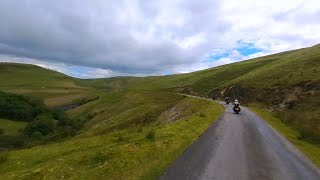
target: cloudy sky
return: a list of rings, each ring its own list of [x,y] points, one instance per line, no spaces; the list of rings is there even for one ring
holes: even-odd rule
[[[126,75],[142,76],[149,75],[158,75],[189,72],[269,54],[298,48],[311,46],[320,42],[320,6],[318,0],[223,0],[163,0],[159,1],[145,0],[92,0],[88,1],[72,0],[0,0],[0,61],[18,62],[35,64],[62,72],[72,76],[83,78],[90,78]]]

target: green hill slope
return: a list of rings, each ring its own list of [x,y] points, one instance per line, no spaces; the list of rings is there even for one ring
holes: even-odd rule
[[[52,87],[78,87],[74,83],[72,78],[65,75],[49,69],[42,68],[38,66],[25,64],[9,63],[0,63],[0,68],[1,78],[0,80],[1,88],[40,88],[49,86]]]
[[[301,137],[311,140],[319,141],[320,133],[320,112],[317,107],[320,103],[320,96],[319,92],[320,86],[320,44],[312,47],[276,54],[213,68],[191,73],[157,77],[151,77],[141,78],[124,87],[134,90],[140,90],[157,91],[162,90],[196,95],[208,97],[219,97],[223,99],[227,96],[240,99],[242,103],[260,103],[281,118],[281,119],[301,132]]]
[[[272,55],[262,57],[231,64],[229,64],[204,70],[190,73],[165,76],[140,78],[140,79],[131,84],[131,88],[136,89],[153,90],[166,89],[189,90],[200,95],[209,95],[212,91],[226,87],[231,85],[238,84],[245,86],[257,88],[264,88],[276,86],[278,85],[290,87],[303,81],[310,81],[314,82],[319,81],[319,67],[320,45],[318,45],[308,48],[290,51]]]
[[[91,95],[90,88],[81,86],[76,84],[76,79],[55,71],[39,67],[39,66],[23,64],[11,63],[0,63],[0,91],[4,91],[9,92],[26,95],[38,98],[44,100],[45,104],[52,107],[67,104],[79,99],[89,96]]]

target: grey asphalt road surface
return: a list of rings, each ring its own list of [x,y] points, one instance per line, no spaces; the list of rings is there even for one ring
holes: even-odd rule
[[[164,172],[160,178],[162,180],[195,180],[199,179],[228,180],[320,180],[320,170],[314,165],[290,143],[263,120],[245,107],[241,107],[241,114],[234,114],[232,110],[232,105],[226,105],[222,102],[219,102],[225,106],[226,110],[219,120],[215,123],[196,141],[183,153],[181,157],[177,160]]]

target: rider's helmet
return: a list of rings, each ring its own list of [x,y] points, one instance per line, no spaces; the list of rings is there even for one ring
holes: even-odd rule
[[[237,98],[236,100],[235,98],[235,102],[238,102]]]

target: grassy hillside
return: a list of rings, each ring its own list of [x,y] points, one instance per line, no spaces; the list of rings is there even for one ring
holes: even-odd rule
[[[88,96],[92,93],[90,88],[80,86],[76,84],[76,79],[73,78],[60,73],[33,65],[22,64],[12,63],[0,63],[0,91],[4,91],[9,92],[31,96],[37,98],[44,100],[45,104],[52,107],[67,104],[78,99]]]
[[[121,88],[139,91],[156,91],[179,92],[189,94],[202,96],[223,98],[227,96],[240,99],[241,103],[258,102],[264,104],[265,108],[272,112],[287,124],[295,128],[301,133],[301,137],[309,141],[320,142],[320,111],[318,107],[320,103],[320,97],[319,93],[320,87],[320,44],[312,47],[290,51],[249,60],[208,69],[191,73],[155,77],[133,78],[127,77],[123,79],[121,78],[91,80],[91,83],[101,87],[106,86],[107,82],[121,82]]]
[[[218,97],[223,98],[227,96],[240,99],[242,103],[257,102],[261,103],[287,124],[295,128],[301,133],[301,137],[311,141],[320,142],[320,112],[318,107],[320,103],[320,97],[319,93],[320,87],[320,44],[313,47],[290,51],[226,65],[191,73],[157,77],[148,77],[131,80],[132,82],[122,87],[133,90],[162,91],[179,92],[196,95],[210,97]]]
[[[130,94],[108,95],[115,98],[107,98],[91,104],[87,104],[84,111],[93,116],[93,119],[86,124],[83,132],[74,138],[60,143],[39,146],[29,149],[13,151],[6,154],[6,161],[0,165],[0,179],[10,178],[14,179],[23,178],[29,179],[50,177],[55,179],[66,178],[73,178],[77,179],[77,177],[90,178],[131,179],[148,179],[156,177],[174,160],[207,128],[218,118],[223,111],[222,107],[211,101],[191,98],[169,93],[161,93],[157,95],[136,93]],[[72,114],[82,117],[80,112],[69,112]],[[109,106],[111,109],[103,109],[102,106]],[[76,108],[72,111],[79,111]],[[118,112],[113,112],[116,108]]]
[[[135,89],[154,90],[165,89],[188,90],[192,93],[195,93],[201,95],[208,95],[216,90],[219,90],[232,85],[238,85],[256,88],[267,88],[276,86],[289,87],[298,83],[308,81],[315,82],[319,81],[319,71],[320,45],[318,45],[313,47],[291,51],[285,52],[236,63],[225,65],[204,70],[191,73],[172,75],[166,76],[141,78],[130,85],[130,88]]]
[[[0,80],[1,88],[19,88],[17,87],[26,88],[40,88],[49,86],[50,87],[77,87],[72,80],[72,78],[58,72],[43,68],[33,65],[24,64],[10,63],[0,63],[0,71],[2,76]]]

